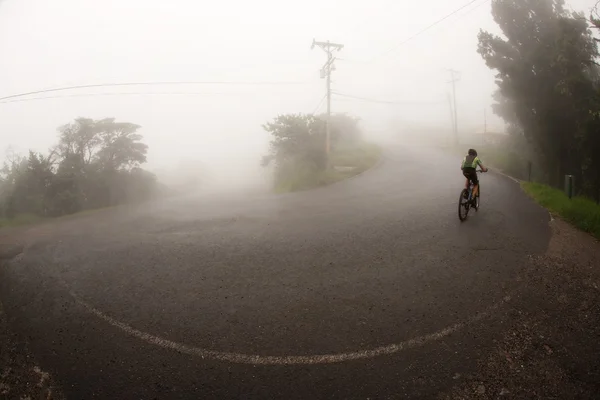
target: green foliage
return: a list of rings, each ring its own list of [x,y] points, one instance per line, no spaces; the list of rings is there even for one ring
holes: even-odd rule
[[[339,165],[347,167],[354,167],[351,172],[340,172],[333,168],[327,168],[327,159],[325,149],[326,125],[323,118],[302,114],[279,115],[271,122],[267,123],[263,127],[272,137],[269,154],[264,157],[262,163],[263,167],[274,163],[274,184],[276,192],[285,192],[303,190],[328,184],[365,170],[375,163],[379,154],[376,147],[364,144],[361,140],[362,134],[359,125],[359,119],[343,114],[333,115],[331,129],[331,146],[330,161],[332,166]]]
[[[522,135],[527,141],[527,151],[533,152],[539,156],[539,166],[552,184],[559,186],[565,173],[574,174],[580,182],[587,182],[582,187],[600,187],[600,94],[598,86],[598,70],[595,61],[598,56],[598,49],[584,16],[566,10],[562,0],[492,0],[492,14],[503,33],[503,37],[480,31],[478,51],[490,68],[496,71],[498,89],[494,111],[508,123],[512,133],[517,136]],[[520,157],[529,157],[522,152]]]
[[[126,203],[140,202],[151,198],[156,192],[157,186],[156,177],[138,166],[146,161],[147,146],[141,142],[142,136],[137,132],[140,127],[134,124],[117,122],[113,119],[94,120],[86,118],[78,118],[72,123],[59,127],[59,144],[46,156],[30,151],[28,158],[14,156],[9,158],[0,174],[0,217],[14,219],[21,215],[34,215],[38,217],[53,217]]]
[[[39,216],[34,214],[27,213],[23,214],[18,214],[12,218],[0,218],[0,228],[8,227],[12,227],[31,224],[36,223],[43,219]]]
[[[534,183],[522,183],[524,190],[541,205],[547,208],[552,212],[562,217],[584,231],[593,234],[596,238],[600,239],[600,205],[590,199],[583,197],[576,197],[571,199],[562,191],[542,184]]]
[[[278,171],[285,171],[295,164],[301,164],[306,166],[306,168],[324,169],[326,160],[325,153],[325,123],[311,115],[293,114],[277,116],[273,121],[262,126],[273,137],[270,145],[271,149],[270,153],[264,160],[263,165],[267,165],[273,161]]]
[[[300,164],[293,165],[289,170],[282,171],[279,178],[276,182],[275,191],[279,193],[305,190],[330,184],[354,176],[363,172],[374,166],[380,158],[381,154],[381,150],[379,146],[370,143],[360,142],[352,146],[345,146],[341,149],[336,150],[331,153],[331,160],[333,168],[319,170],[312,165]],[[342,170],[335,169],[336,166],[346,168]]]

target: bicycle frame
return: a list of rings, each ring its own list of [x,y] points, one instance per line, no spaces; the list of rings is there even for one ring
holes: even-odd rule
[[[472,181],[469,181],[468,196],[468,201],[471,201],[472,199],[472,197],[474,185]]]
[[[469,178],[468,196],[468,201],[470,201],[472,200],[472,196],[474,185],[474,184]],[[484,171],[478,170],[476,170],[476,173],[481,173]]]

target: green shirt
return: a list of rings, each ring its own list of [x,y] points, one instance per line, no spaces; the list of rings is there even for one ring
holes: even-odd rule
[[[468,156],[465,156],[462,162],[461,169],[468,168],[476,168],[482,164],[481,160],[476,156],[466,155]]]

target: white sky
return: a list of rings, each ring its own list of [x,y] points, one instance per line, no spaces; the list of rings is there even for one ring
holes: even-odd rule
[[[146,95],[73,97],[0,104],[0,151],[10,145],[22,152],[29,148],[44,151],[56,141],[56,128],[80,116],[95,118],[111,117],[140,124],[148,146],[150,167],[161,168],[183,159],[197,159],[209,164],[245,160],[253,165],[268,139],[260,125],[280,113],[313,111],[324,94],[324,82],[318,75],[326,56],[319,48],[309,49],[313,38],[345,44],[333,76],[335,91],[374,99],[415,102],[438,102],[432,105],[388,105],[333,99],[333,111],[347,111],[363,118],[366,130],[384,128],[393,120],[448,128],[451,120],[447,97],[450,67],[463,73],[457,88],[460,126],[479,130],[483,123],[483,109],[489,107],[494,86],[493,76],[476,51],[478,29],[498,31],[491,17],[489,1],[481,0],[374,62],[365,62],[394,47],[433,22],[465,4],[469,0],[427,0],[415,1],[389,0],[304,0],[300,2],[277,0],[233,0],[211,1],[185,0],[0,0],[0,96],[59,86],[113,82],[168,81],[292,81],[304,84],[272,86],[229,86],[207,85],[109,88],[47,94],[51,96],[85,93],[144,92],[195,92],[203,95]],[[568,3],[576,10],[588,12],[596,0],[572,0]],[[503,124],[488,111],[488,126],[497,127]]]

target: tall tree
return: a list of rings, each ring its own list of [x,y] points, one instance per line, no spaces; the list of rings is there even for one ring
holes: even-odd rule
[[[97,122],[97,125],[102,146],[97,155],[97,159],[105,169],[115,170],[124,169],[130,169],[138,166],[146,161],[146,157],[148,146],[141,142],[143,136],[136,132],[141,128],[136,124],[124,122],[115,122],[114,118],[109,118]]]
[[[555,184],[559,184],[562,175],[568,172],[581,176],[580,153],[583,146],[590,113],[590,107],[595,95],[590,77],[598,51],[586,21],[582,16],[565,10],[563,0],[492,0],[492,15],[502,30],[504,38],[484,31],[480,31],[478,50],[488,66],[498,72],[496,76],[500,96],[504,101],[495,108],[507,121],[518,125],[526,136],[542,154],[545,168],[551,175]]]

